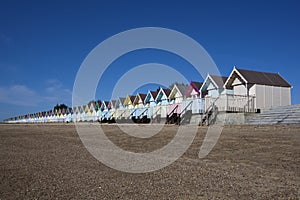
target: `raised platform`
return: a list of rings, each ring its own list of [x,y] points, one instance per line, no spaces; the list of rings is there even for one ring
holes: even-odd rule
[[[213,120],[213,124],[225,125],[228,124],[283,124],[300,124],[300,105],[291,105],[289,106],[285,106],[277,107],[270,109],[262,111],[262,113],[236,113],[220,112],[215,116],[217,117]]]

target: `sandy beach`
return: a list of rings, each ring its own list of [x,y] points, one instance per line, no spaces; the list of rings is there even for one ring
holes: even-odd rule
[[[86,150],[79,137],[73,124],[0,124],[0,199],[300,199],[300,126],[285,125],[263,126],[246,125],[240,126],[225,126],[218,142],[208,156],[203,159],[198,158],[199,149],[207,131],[207,127],[199,127],[196,137],[192,144],[182,157],[172,164],[160,170],[151,173],[133,174],[121,172],[106,166],[97,160]],[[160,133],[148,139],[134,138],[125,134],[115,125],[102,125],[111,141],[125,150],[136,152],[145,152],[152,151],[165,145],[172,139],[178,127],[174,125],[165,126]],[[87,123],[86,126],[96,125]]]

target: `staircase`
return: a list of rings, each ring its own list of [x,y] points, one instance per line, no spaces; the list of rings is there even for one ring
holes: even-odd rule
[[[162,115],[158,113],[160,112],[162,108],[160,106],[158,110],[156,110],[156,111],[153,115],[152,113],[151,119],[151,123],[161,123],[162,119],[161,116]]]
[[[247,121],[248,124],[300,124],[300,104],[296,105],[294,105],[277,107],[264,111],[263,113],[254,115],[250,118]]]
[[[218,106],[217,108],[216,103],[220,98],[220,96],[216,98],[209,106],[205,112],[204,115],[199,124],[199,126],[205,126],[203,125],[209,126],[210,124],[214,124],[215,121],[218,113]]]
[[[174,109],[168,114],[167,115],[166,121],[165,124],[179,124],[180,118],[180,116],[176,113],[174,112],[177,111],[178,107],[178,105],[176,105]]]
[[[204,116],[201,121],[199,125],[202,126],[207,125],[207,126],[211,124],[215,124],[213,123],[215,122],[218,111],[217,107],[214,104],[208,108],[204,115]]]
[[[134,123],[141,124],[149,124],[151,120],[151,119],[147,117],[148,116],[144,114],[148,111],[148,108],[146,109],[140,114],[138,115],[140,116],[135,117],[137,116],[134,116],[131,118]]]

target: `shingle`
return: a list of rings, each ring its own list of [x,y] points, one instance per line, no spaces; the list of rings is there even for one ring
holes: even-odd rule
[[[139,94],[140,97],[143,102],[144,102],[145,99],[147,95],[145,94]]]
[[[170,89],[163,89],[163,90],[167,97],[170,95],[171,91]]]
[[[199,90],[203,84],[202,82],[198,82],[192,81],[193,85],[197,88],[194,88]]]
[[[278,74],[266,72],[261,72],[248,70],[240,69],[236,69],[247,81],[248,83],[255,84],[265,85],[272,86],[287,87],[291,87],[291,85]]]
[[[153,99],[156,99],[156,97],[158,93],[154,91],[150,91],[151,95],[152,95]]]
[[[183,84],[177,84],[177,87],[181,94],[182,94],[183,96],[184,92],[188,86]]]
[[[211,75],[210,75],[214,82],[217,84],[218,88],[223,88],[224,84],[228,78],[228,77],[221,76]]]

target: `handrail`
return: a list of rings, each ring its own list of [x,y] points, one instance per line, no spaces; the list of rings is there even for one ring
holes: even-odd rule
[[[249,100],[248,98],[247,101],[245,105],[244,106],[244,112],[249,112],[256,110],[254,109],[254,105],[250,105],[250,103],[253,104],[255,96],[249,96]],[[246,111],[246,107],[248,110]]]
[[[134,116],[133,115],[137,110],[137,109],[136,107],[132,113],[130,113],[130,116]]]
[[[177,110],[179,105],[177,104],[174,108],[168,115],[168,117],[171,117],[174,113],[175,110]]]
[[[157,112],[161,110],[161,105],[153,115],[151,115],[151,123],[153,123],[153,121],[156,117],[157,119],[157,115],[155,114],[159,113]],[[155,117],[152,116],[156,115]]]
[[[153,124],[153,120],[156,119],[157,115],[158,111],[160,111],[162,107],[159,107],[157,111],[151,116],[151,120]],[[155,117],[152,116],[156,115]]]
[[[215,104],[216,102],[220,97],[219,95],[210,105],[206,110],[205,112],[205,116],[204,120],[206,120],[201,122],[203,123],[207,120],[208,121],[207,124],[208,126],[209,122],[209,114],[212,109],[214,109]]]
[[[141,117],[149,108],[147,108],[137,117]]]
[[[193,102],[193,100],[189,102],[187,106],[183,109],[179,115],[181,116],[183,112],[184,113],[187,109]]]
[[[111,117],[110,118],[112,118],[112,116],[117,112],[115,111],[111,113]]]
[[[157,111],[153,114],[153,116],[157,114],[158,112],[159,111],[160,111],[162,107],[160,106]]]
[[[215,105],[216,101],[221,97],[219,96],[212,102],[214,103],[210,104],[210,106],[206,109],[205,113],[209,112],[211,108]]]
[[[106,116],[108,113],[108,111],[106,111],[103,117],[104,118],[106,118]]]
[[[123,117],[122,116],[126,111],[126,109],[124,109],[124,111],[117,117],[115,118],[118,119],[119,117]]]

